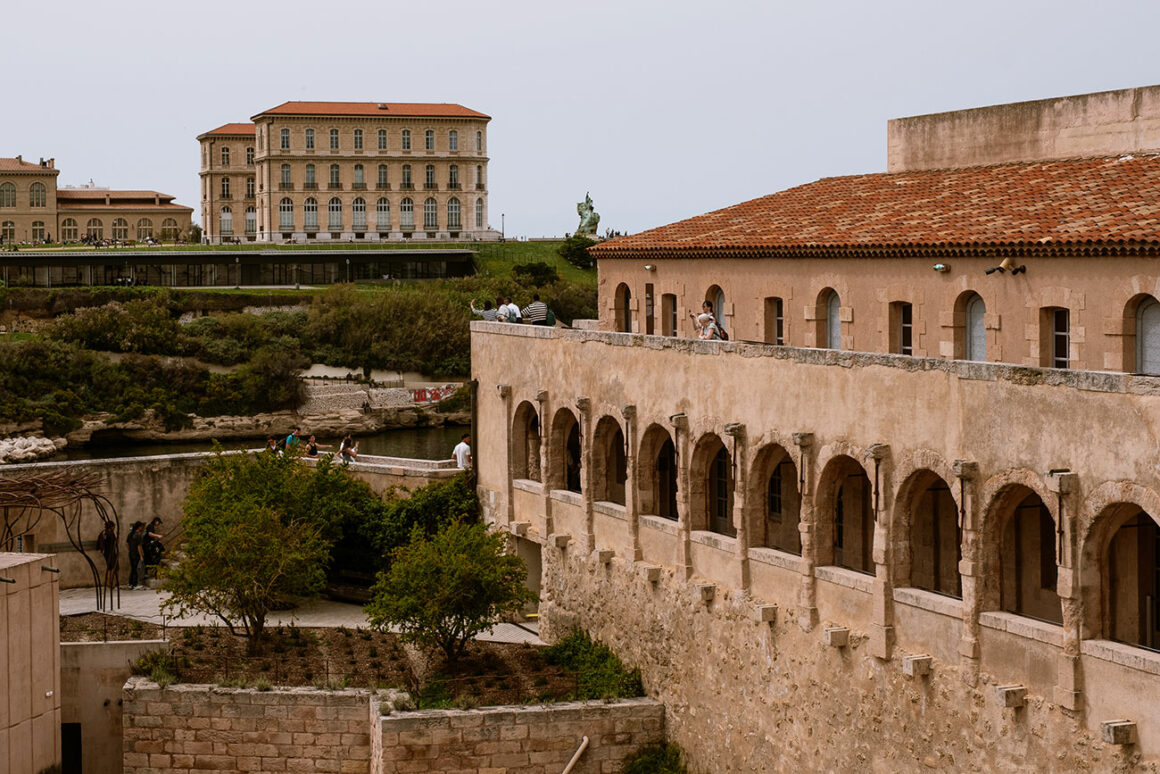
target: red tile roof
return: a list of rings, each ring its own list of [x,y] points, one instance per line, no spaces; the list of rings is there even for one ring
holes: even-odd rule
[[[255,133],[255,126],[251,123],[228,123],[199,135],[199,139],[202,137],[211,135],[230,136],[253,136]]]
[[[447,103],[387,103],[365,102],[319,102],[289,101],[255,115],[253,119],[267,115],[326,116],[369,116],[482,118],[491,120],[489,116],[457,104]]]
[[[59,174],[59,170],[54,168],[41,166],[39,163],[32,163],[14,158],[0,158],[0,171],[11,172],[31,172],[45,174]]]
[[[1077,159],[968,168],[826,178],[727,208],[597,245],[592,250],[598,256],[652,252],[749,253],[936,246],[1160,242],[1160,154],[1111,158]]]
[[[185,212],[193,212],[192,208],[163,200],[158,204],[154,204],[152,200],[122,201],[113,201],[106,205],[103,201],[58,201],[58,210],[61,215],[69,212],[90,211],[94,212],[112,210],[162,211]]]
[[[73,188],[60,188],[57,193],[57,200],[103,200],[107,196],[112,200],[147,200],[152,201],[154,197],[159,197],[162,202],[172,201],[175,197],[167,194],[150,190],[116,190],[85,188],[81,189]]]

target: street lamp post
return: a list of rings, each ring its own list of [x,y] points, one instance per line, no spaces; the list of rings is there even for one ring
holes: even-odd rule
[[[501,241],[506,241],[505,234],[505,214],[501,212]]]

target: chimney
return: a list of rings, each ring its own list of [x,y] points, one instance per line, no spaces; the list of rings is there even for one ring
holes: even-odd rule
[[[110,193],[106,190],[105,197],[105,206],[109,206],[111,202],[110,197]]]
[[[39,162],[39,166],[43,168],[46,167],[45,161],[43,157],[40,157]]]
[[[53,157],[48,160],[48,167],[52,169],[55,169],[55,158]]]
[[[17,155],[16,157],[16,161],[19,163],[22,163],[22,155]]]
[[[380,103],[376,106],[379,110],[383,110],[385,111],[389,109],[388,104],[384,103]]]

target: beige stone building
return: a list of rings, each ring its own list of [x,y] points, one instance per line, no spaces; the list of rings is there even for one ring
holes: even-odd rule
[[[488,519],[509,532],[541,591],[541,622],[547,639],[582,625],[642,669],[648,692],[665,702],[667,734],[687,750],[694,773],[841,770],[1160,770],[1160,268],[1160,86],[891,122],[889,173],[827,179],[598,246],[600,319],[591,329],[569,330],[473,322],[473,374],[478,382],[479,489]],[[697,341],[690,318],[708,300],[731,341]]]
[[[4,244],[35,244],[45,242],[77,242],[87,238],[94,240],[144,241],[149,238],[170,240],[188,235],[193,209],[175,203],[173,196],[150,190],[114,190],[88,187],[78,188],[57,186],[59,172],[53,159],[31,163],[18,156],[14,158],[0,158],[0,241]]]
[[[456,104],[349,103],[345,102],[288,102],[253,116],[251,124],[228,124],[198,136],[201,147],[202,215],[207,241],[261,241],[451,239],[474,240],[499,238],[488,225],[487,182],[487,127],[490,117]]]

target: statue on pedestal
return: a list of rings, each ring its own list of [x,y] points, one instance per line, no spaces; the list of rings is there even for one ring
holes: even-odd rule
[[[600,220],[600,215],[595,211],[593,202],[589,194],[586,191],[586,196],[584,201],[577,204],[577,211],[580,217],[580,222],[576,230],[575,234],[590,237],[595,237],[598,224]]]

